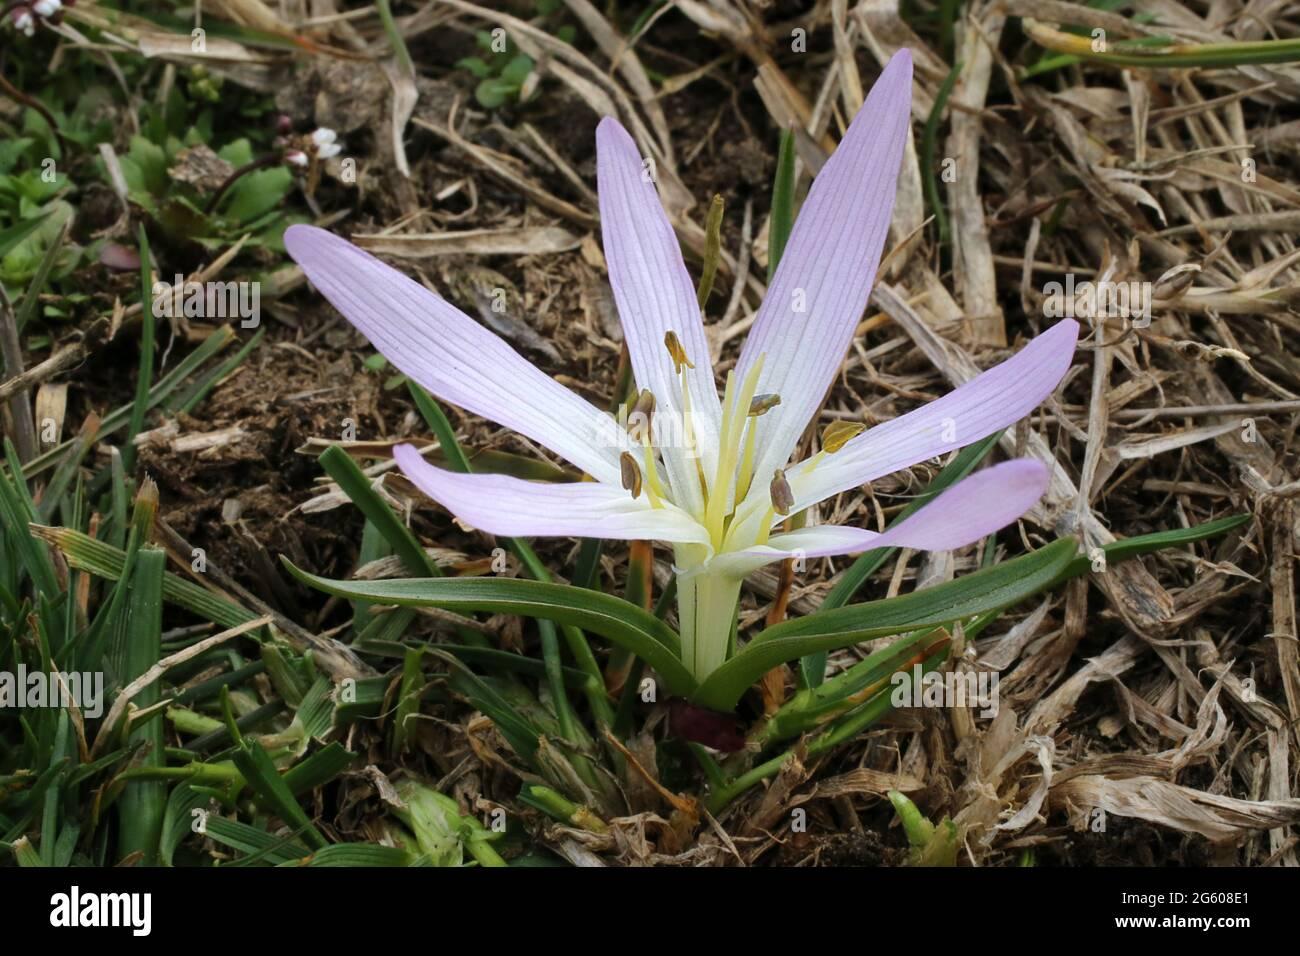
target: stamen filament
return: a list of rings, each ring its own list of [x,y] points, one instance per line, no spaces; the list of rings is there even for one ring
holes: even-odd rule
[[[752,415],[748,420],[747,425],[743,453],[738,477],[736,499],[739,501],[744,500],[748,493],[752,482],[754,463],[756,452],[756,441],[757,423]]]
[[[692,423],[692,409],[689,389],[686,374],[686,365],[679,367],[681,390],[681,401],[683,424],[683,432],[682,439],[685,443],[687,451],[693,454],[696,466],[695,471],[699,482],[701,499],[707,496],[707,485],[703,472]],[[689,500],[678,496],[677,501]]]
[[[706,527],[715,543],[719,542],[723,518],[722,510],[724,495],[720,489],[725,476],[729,447],[729,437],[732,421],[732,413],[735,402],[735,375],[734,370],[728,373],[723,398],[721,433],[719,437],[719,453],[712,494],[708,499],[706,507]]]
[[[736,502],[743,501],[748,494],[752,483],[756,447],[757,419],[781,403],[780,394],[770,393],[756,396],[751,401],[746,426],[743,455],[737,481]]]
[[[703,473],[692,424],[692,408],[686,370],[695,368],[674,330],[668,330],[664,337],[664,343],[678,375],[681,390],[682,440],[685,444],[684,452],[694,459],[696,476],[699,482],[699,499],[687,493],[687,488],[674,489],[676,501],[688,507],[695,500],[704,500],[707,496],[707,483]]]
[[[706,525],[715,544],[721,546],[724,536],[724,521],[734,506],[738,475],[737,467],[743,430],[749,419],[748,415],[762,369],[764,357],[760,356],[746,376],[738,391],[735,371],[729,372],[724,394],[722,426],[719,444],[719,455],[714,482],[706,509]]]
[[[666,492],[658,474],[654,450],[647,436],[643,436],[643,451],[644,471],[646,479],[646,488],[652,507],[657,508],[662,507],[660,500],[666,496]]]

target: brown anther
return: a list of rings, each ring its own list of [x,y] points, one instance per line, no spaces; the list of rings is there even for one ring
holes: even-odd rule
[[[623,452],[620,456],[621,475],[622,487],[626,490],[630,491],[634,499],[639,497],[642,489],[642,478],[641,471],[634,457],[629,452]]]
[[[830,454],[838,451],[850,440],[865,431],[865,425],[857,422],[834,421],[822,432],[822,449]]]
[[[776,512],[783,515],[788,515],[793,508],[795,503],[793,493],[782,469],[777,469],[770,485],[770,495],[773,507]]]
[[[635,442],[642,443],[650,441],[652,433],[651,429],[653,414],[655,407],[655,399],[653,393],[646,389],[641,391],[627,416],[626,423],[626,430]]]
[[[780,395],[775,393],[756,394],[751,401],[748,413],[749,417],[756,417],[761,416],[781,403]]]
[[[664,343],[674,363],[676,372],[680,374],[683,366],[694,369],[694,365],[689,359],[678,337],[674,331],[670,330],[665,333]]]
[[[656,405],[656,401],[652,392],[648,389],[643,389],[640,393],[631,410],[631,416],[643,415],[645,420],[648,424],[652,419]]]

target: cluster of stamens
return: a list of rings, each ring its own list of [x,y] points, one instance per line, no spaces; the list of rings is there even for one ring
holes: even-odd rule
[[[756,393],[764,362],[761,356],[741,379],[734,370],[728,373],[722,403],[718,459],[712,483],[708,481],[698,456],[696,472],[705,505],[699,517],[715,547],[721,548],[739,504],[747,498],[755,475],[757,419],[782,403],[778,393]],[[642,390],[630,410],[627,430],[640,452],[624,451],[620,457],[622,487],[638,499],[644,489],[653,508],[674,500],[660,476],[651,428],[657,400],[649,390]],[[680,382],[680,405],[688,448],[694,445],[691,427],[691,401],[686,372],[695,368],[675,332],[667,331],[664,342]],[[789,515],[796,505],[795,496],[782,468],[777,468],[770,481],[768,514],[760,524],[759,537],[764,540],[775,515]],[[828,426],[822,434],[821,449],[810,462],[811,469],[827,454],[833,454],[864,429],[863,424],[839,421]]]

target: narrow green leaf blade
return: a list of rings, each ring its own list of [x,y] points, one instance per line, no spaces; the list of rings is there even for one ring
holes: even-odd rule
[[[1190,527],[1152,533],[1119,540],[1106,545],[1102,548],[1107,563],[1118,562],[1155,551],[1195,542],[1216,536],[1244,524],[1253,517],[1249,513],[1231,516]],[[1092,558],[1087,554],[1076,556],[1061,573],[1061,580],[1078,576],[1090,570]]]
[[[241,747],[234,751],[231,758],[250,785],[266,803],[288,824],[301,832],[306,842],[316,849],[321,849],[329,844],[311,822],[310,818],[294,798],[289,786],[274,765],[270,757],[257,741],[247,738]]]
[[[124,679],[134,680],[156,665],[161,658],[162,594],[166,557],[165,551],[149,546],[141,549],[132,575]],[[139,851],[145,866],[156,865],[167,798],[165,784],[155,780],[137,780],[127,784],[119,800],[119,859]],[[132,743],[143,742],[146,749],[140,759],[140,766],[157,768],[163,765],[164,738],[162,720],[155,716],[141,727],[133,728],[129,737]],[[150,707],[159,701],[161,692],[156,682],[135,695],[132,703],[141,708]]]
[[[345,451],[337,445],[331,445],[317,459],[341,489],[385,539],[412,573],[440,576],[441,572],[419,544],[412,532],[404,525],[375,491],[370,480]]]
[[[719,710],[731,710],[747,689],[772,667],[816,651],[836,649],[879,637],[948,624],[997,608],[1007,607],[1051,585],[1074,557],[1078,546],[1075,540],[1065,537],[1037,551],[953,581],[896,598],[864,603],[791,620],[765,630],[705,680],[693,698],[696,703]]]
[[[401,606],[429,606],[452,610],[516,614],[584,628],[626,648],[655,668],[674,693],[688,693],[695,688],[695,682],[679,659],[680,639],[672,629],[649,613],[621,599],[586,589],[531,580],[496,578],[435,578],[346,582],[313,576],[282,559],[293,575],[310,586],[341,597]]]
[[[768,280],[772,279],[784,251],[794,223],[795,160],[794,135],[792,130],[786,129],[781,135],[773,192],[769,229]]]

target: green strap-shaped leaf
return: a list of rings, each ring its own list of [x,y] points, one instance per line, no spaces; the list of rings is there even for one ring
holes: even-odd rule
[[[1189,527],[1151,533],[1118,540],[1102,548],[1107,563],[1114,563],[1156,551],[1199,541],[1222,534],[1251,520],[1251,514],[1238,514]],[[1091,568],[1092,557],[1086,553],[1077,556],[1068,564],[1055,584],[1088,572]]]
[[[946,625],[996,608],[1008,607],[1049,585],[1071,561],[1079,545],[1068,537],[1032,553],[965,576],[957,580],[900,597],[864,603],[792,620],[768,628],[705,680],[692,699],[698,704],[719,710],[730,711],[746,690],[771,668],[816,651],[836,649],[872,639],[924,628]]]
[[[429,606],[452,610],[516,614],[583,628],[625,647],[654,667],[673,693],[690,694],[695,688],[695,682],[680,660],[680,639],[674,631],[651,614],[619,598],[586,589],[553,583],[505,578],[462,578],[406,579],[347,582],[313,576],[281,558],[291,573],[306,584],[336,596],[401,606]]]
[[[794,134],[792,129],[785,129],[781,135],[776,173],[774,179],[769,229],[768,279],[769,283],[774,276],[792,230],[795,216],[795,159]]]

